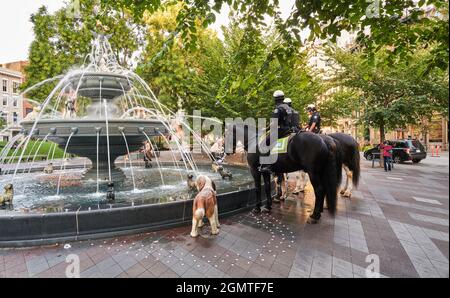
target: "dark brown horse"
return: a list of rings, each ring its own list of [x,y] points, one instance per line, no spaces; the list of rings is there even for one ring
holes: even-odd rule
[[[313,186],[316,200],[314,211],[309,220],[309,223],[317,223],[322,215],[325,197],[327,202],[328,211],[333,215],[336,210],[338,188],[340,184],[342,176],[342,164],[340,152],[334,139],[330,137],[322,136],[307,132],[301,132],[292,137],[288,143],[287,153],[278,155],[275,163],[270,166],[273,173],[290,173],[302,170],[308,173]],[[254,128],[244,124],[233,124],[226,127],[226,133],[227,153],[234,153],[235,148],[238,141],[242,142],[247,153],[247,160],[255,183],[257,200],[257,205],[254,211],[259,212],[262,206],[261,193],[262,178],[264,180],[267,203],[266,208],[271,210],[271,174],[260,173],[261,159],[265,155],[260,153],[258,134]],[[232,144],[233,150],[227,150],[230,146],[227,144]],[[249,152],[249,149],[255,149],[256,152]]]
[[[359,144],[352,136],[341,133],[334,133],[329,135],[329,137],[333,138],[337,145],[341,155],[344,168],[347,178],[345,187],[341,190],[341,194],[345,197],[351,198],[353,187],[358,187],[360,176],[360,157]]]

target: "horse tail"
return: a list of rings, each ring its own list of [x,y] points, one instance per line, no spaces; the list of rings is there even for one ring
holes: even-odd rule
[[[326,163],[324,174],[324,184],[326,199],[327,204],[329,212],[334,215],[336,213],[338,196],[337,193],[342,180],[342,158],[340,154],[340,150],[338,150],[335,141],[330,140],[326,142],[328,149],[328,159]]]
[[[342,156],[343,163],[346,165],[353,174],[353,183],[356,188],[359,183],[361,173],[360,172],[360,158],[359,145],[354,138],[348,135],[340,133],[336,133],[329,135],[339,143],[341,147],[341,153],[346,156]]]
[[[349,169],[353,172],[353,176],[352,180],[355,187],[358,187],[361,174],[360,167],[360,157],[359,144],[357,144],[352,148],[353,150],[352,155],[349,161],[349,166],[348,164]]]

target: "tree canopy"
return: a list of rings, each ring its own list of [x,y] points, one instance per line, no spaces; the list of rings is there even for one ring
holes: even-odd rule
[[[423,71],[427,66],[425,61],[429,60],[431,55],[430,51],[422,50],[416,52],[411,61],[390,65],[385,63],[387,56],[381,53],[376,56],[374,65],[368,65],[360,52],[337,51],[334,58],[342,66],[335,79],[336,84],[345,87],[344,92],[352,91],[352,98],[356,92],[359,97],[358,101],[353,100],[347,101],[352,109],[357,101],[362,111],[362,116],[360,120],[368,126],[380,129],[381,138],[384,139],[385,132],[389,129],[403,128],[408,124],[421,124],[425,121],[430,121],[434,113],[442,113],[448,116],[449,93],[448,86],[448,72],[436,69],[424,76],[422,75]],[[332,106],[344,103],[331,101]]]
[[[279,6],[280,0],[264,0],[260,1],[240,0],[214,0],[210,1],[192,0],[181,0],[182,8],[177,15],[177,26],[175,32],[180,34],[187,40],[190,45],[195,45],[197,38],[196,21],[201,20],[204,26],[213,23],[224,5],[228,5],[242,15],[243,22],[249,26],[258,26],[264,23],[266,16],[274,18],[277,29],[284,41],[283,45],[280,49],[287,55],[292,54],[302,43],[301,32],[305,30],[310,32],[309,41],[317,38],[330,40],[334,43],[343,31],[355,32],[360,42],[365,45],[365,53],[373,60],[374,54],[390,46],[391,50],[387,52],[391,60],[400,60],[407,61],[417,48],[432,48],[432,55],[426,63],[428,71],[436,67],[443,69],[448,68],[449,45],[448,40],[449,27],[448,22],[448,0],[422,0],[418,1],[408,0],[383,1],[379,0],[332,0],[296,1],[289,17],[285,21],[281,16]],[[134,0],[100,0],[103,6],[126,7],[133,12],[135,19],[140,19],[146,11],[153,12],[160,8],[167,1],[155,0],[148,1]]]

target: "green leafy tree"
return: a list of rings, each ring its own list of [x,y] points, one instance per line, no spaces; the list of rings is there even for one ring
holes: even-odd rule
[[[202,20],[197,20],[197,49],[189,48],[181,36],[169,36],[177,27],[176,15],[183,6],[179,5],[168,5],[152,14],[144,14],[144,20],[147,29],[147,45],[142,60],[138,67],[138,73],[149,82],[158,98],[173,110],[177,108],[178,99],[182,99],[184,108],[190,112],[194,109],[201,109],[203,116],[222,118],[231,117],[269,117],[273,110],[272,92],[280,88],[293,99],[295,107],[304,112],[305,104],[313,101],[320,84],[309,73],[305,66],[305,55],[298,53],[287,58],[281,49],[283,42],[277,35],[276,28],[247,26],[242,26],[242,18],[236,15],[228,28],[224,28],[224,41],[219,40],[214,32],[202,26]],[[160,53],[160,48],[165,48],[164,59],[155,59]],[[168,38],[171,42],[167,43]]]
[[[150,85],[158,99],[172,110],[177,110],[180,99],[184,109],[190,113],[195,109],[201,109],[207,111],[207,107],[216,96],[218,86],[225,72],[223,59],[224,51],[223,45],[213,30],[203,28],[199,22],[196,27],[198,39],[198,48],[195,50],[189,49],[180,37],[174,37],[169,45],[166,41],[176,26],[176,18],[181,5],[167,5],[162,9],[144,16],[144,22],[146,26],[146,47],[143,52],[137,71]],[[166,49],[163,59],[158,59],[162,48]]]
[[[353,53],[342,51],[338,51],[335,56],[336,61],[343,67],[335,79],[337,83],[360,94],[359,101],[362,105],[362,121],[368,126],[380,129],[381,141],[384,141],[386,131],[390,129],[402,128],[409,124],[421,124],[431,119],[435,113],[443,113],[448,115],[448,71],[435,70],[425,76],[421,75],[423,69],[427,67],[426,63],[432,54],[428,51],[420,51],[416,52],[412,61],[390,65],[386,63],[387,56],[381,53],[375,57],[375,65],[368,64],[360,52]]]
[[[0,117],[0,130],[4,128],[6,125],[6,120],[2,117]]]
[[[268,118],[274,110],[272,95],[275,90],[283,90],[288,97],[292,98],[294,107],[303,112],[306,104],[312,102],[318,88],[318,83],[310,74],[305,62],[306,56],[299,52],[287,57],[283,55],[284,51],[280,50],[284,43],[279,39],[273,37],[277,35],[274,29],[253,26],[241,28],[237,20],[224,30],[224,40],[226,52],[225,56],[227,68],[227,74],[222,81],[218,95],[219,109],[222,114],[234,117],[243,117]]]
[[[387,52],[392,59],[407,61],[415,50],[424,46],[432,48],[432,54],[427,63],[428,71],[436,67],[445,70],[448,66],[449,47],[448,42],[448,0],[422,0],[418,2],[412,0],[392,1],[373,0],[369,1],[339,0],[307,1],[296,1],[288,20],[282,20],[279,8],[280,0],[253,1],[245,0],[215,0],[211,1],[181,0],[182,7],[178,14],[176,32],[180,34],[194,46],[197,39],[196,34],[196,20],[200,19],[205,26],[215,22],[215,16],[225,4],[230,6],[244,17],[243,22],[249,27],[263,25],[266,15],[274,18],[277,29],[281,34],[287,46],[281,48],[288,57],[302,44],[301,34],[302,30],[308,30],[310,34],[309,39],[319,38],[334,41],[340,36],[343,30],[356,33],[366,52],[373,61],[376,52],[385,51],[385,46],[390,46],[392,50]],[[127,7],[133,11],[135,19],[139,19],[146,11],[153,12],[163,5],[164,1],[158,0],[145,1],[137,0],[100,0],[104,6]],[[429,7],[435,10],[430,12]]]

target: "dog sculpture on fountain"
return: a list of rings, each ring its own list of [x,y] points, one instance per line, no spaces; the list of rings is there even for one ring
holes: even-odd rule
[[[194,175],[190,174],[187,177],[187,183],[188,189],[189,191],[193,191],[197,190],[196,182],[194,178]]]
[[[12,204],[14,195],[14,188],[12,184],[7,184],[4,188],[5,191],[4,194],[0,194],[0,206],[8,204]]]
[[[44,173],[47,174],[53,174],[54,170],[53,163],[49,163],[44,169]]]
[[[206,215],[210,223],[211,227],[211,234],[215,235],[219,234],[219,229],[220,225],[218,216],[217,193],[213,181],[208,177],[202,175],[197,178],[196,183],[196,187],[199,192],[194,200],[193,205],[193,213],[192,226],[191,237],[195,238],[199,236],[199,232],[198,230],[203,224],[203,219]]]
[[[221,166],[220,166],[218,170],[218,172],[224,180],[227,179],[232,180],[233,178],[233,177],[232,173],[226,170]]]

